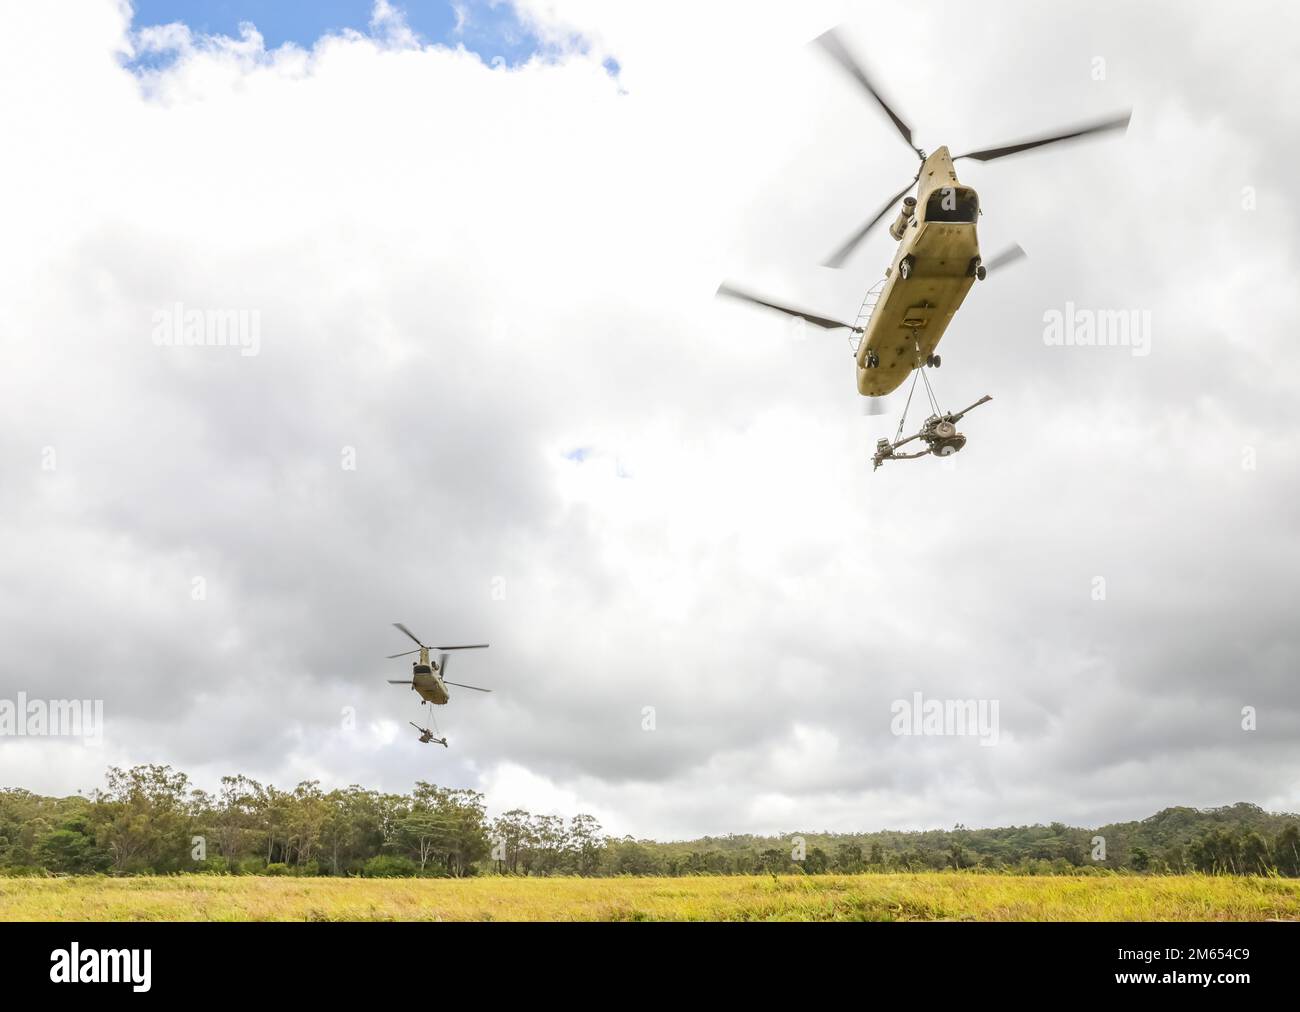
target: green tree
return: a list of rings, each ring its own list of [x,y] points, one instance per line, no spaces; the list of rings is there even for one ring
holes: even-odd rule
[[[242,775],[222,777],[213,810],[209,817],[214,842],[229,866],[233,867],[252,850],[257,836],[259,812],[265,793],[261,785]]]
[[[551,875],[561,871],[568,846],[568,835],[564,820],[558,816],[550,815],[534,816],[532,829],[536,852],[533,867],[539,875]]]
[[[587,876],[595,874],[600,866],[603,850],[600,824],[592,815],[580,814],[571,818],[568,830],[568,842],[574,861],[574,870],[578,875]]]
[[[1243,834],[1239,845],[1240,863],[1239,874],[1261,875],[1266,874],[1272,869],[1272,857],[1266,842],[1259,832],[1251,830]]]
[[[537,844],[530,813],[520,809],[512,809],[496,819],[491,826],[492,842],[501,844],[503,856],[497,870],[513,874],[527,874],[532,863],[531,855]]]
[[[1274,842],[1273,851],[1276,868],[1281,875],[1292,877],[1300,877],[1300,826],[1293,822],[1284,826],[1279,832]]]
[[[94,794],[93,818],[97,842],[108,852],[112,870],[117,873],[178,871],[188,867],[192,821],[188,800],[188,776],[165,765],[140,765],[127,770],[111,767],[106,774],[107,788]]]
[[[834,865],[837,871],[851,874],[861,872],[864,865],[861,846],[855,843],[846,842],[838,845],[835,856]],[[878,844],[875,844],[873,856],[878,856]]]
[[[76,814],[60,827],[42,838],[37,848],[37,859],[41,867],[57,873],[74,874],[87,874],[107,869],[109,860],[96,843],[93,827],[89,823],[88,813],[81,812]]]

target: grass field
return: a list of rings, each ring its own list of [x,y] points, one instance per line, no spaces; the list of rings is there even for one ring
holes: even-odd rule
[[[1040,877],[950,873],[906,875],[580,879],[576,878],[356,879],[189,876],[121,879],[102,878],[0,879],[0,920],[106,921],[111,920],[400,920],[544,920],[605,921],[656,920],[987,920],[991,921],[1138,920],[1300,920],[1300,880],[1193,876],[1165,877],[1100,876]]]

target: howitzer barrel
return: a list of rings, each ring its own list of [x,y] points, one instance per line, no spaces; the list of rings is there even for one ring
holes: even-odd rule
[[[971,405],[959,412],[955,413],[950,416],[951,421],[955,423],[963,418],[965,414],[977,407],[991,400],[991,395],[986,395]]]

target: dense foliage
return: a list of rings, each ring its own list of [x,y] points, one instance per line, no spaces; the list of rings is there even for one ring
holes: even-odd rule
[[[1300,816],[1270,813],[1246,803],[1215,809],[1169,808],[1146,820],[1085,829],[1062,825],[847,834],[792,833],[777,837],[734,835],[671,843],[606,836],[593,816],[578,814],[569,819],[514,810],[489,820],[481,793],[418,782],[411,794],[386,794],[357,787],[323,792],[316,781],[304,782],[288,793],[241,776],[224,777],[215,795],[192,788],[187,776],[164,765],[108,770],[105,787],[84,797],[47,798],[19,789],[0,790],[0,874],[163,874],[189,872],[278,875],[461,876],[490,873],[542,876],[753,874],[799,871],[809,873],[951,869],[1001,870],[1042,874],[1112,871],[1300,876]]]

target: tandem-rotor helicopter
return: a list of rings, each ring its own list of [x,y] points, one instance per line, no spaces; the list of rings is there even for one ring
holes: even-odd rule
[[[893,110],[846,47],[837,29],[831,29],[815,41],[882,109],[922,163],[915,177],[888,201],[822,264],[839,269],[871,231],[902,198],[903,205],[888,231],[899,247],[884,277],[867,292],[854,324],[774,302],[724,283],[717,293],[772,309],[827,330],[847,329],[856,363],[858,393],[872,399],[890,394],[913,373],[912,387],[894,440],[880,439],[873,460],[876,469],[885,459],[909,459],[930,454],[947,456],[960,450],[967,440],[955,427],[965,413],[991,399],[988,395],[960,412],[942,412],[922,367],[939,368],[938,344],[974,282],[1026,255],[1017,244],[984,262],[977,239],[976,224],[981,213],[977,192],[959,180],[953,162],[964,159],[988,162],[1050,144],[1127,128],[1131,113],[1047,136],[968,152],[954,157],[942,146],[929,154],[914,144],[911,127]],[[918,376],[924,381],[932,412],[918,433],[903,439],[902,432]],[[903,444],[919,439],[928,447],[916,453],[895,453]]]
[[[444,680],[450,651],[489,648],[487,644],[428,647],[402,623],[393,623],[397,628],[417,644],[418,649],[388,656],[388,660],[419,654],[413,665],[411,678],[406,680],[388,679],[389,684],[408,685],[421,696],[421,704],[446,705],[449,701],[450,696],[447,686],[454,686],[481,692],[489,692],[493,690]],[[434,742],[447,747],[447,738],[436,736],[434,731],[412,723],[421,733],[419,740],[423,743]],[[430,650],[439,650],[438,661],[433,661],[430,657]]]

